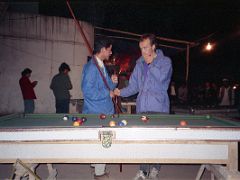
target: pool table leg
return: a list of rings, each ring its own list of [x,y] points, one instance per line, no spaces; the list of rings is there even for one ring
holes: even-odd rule
[[[228,161],[227,168],[231,171],[238,171],[238,142],[231,142],[229,143],[228,152],[228,158],[229,156]]]

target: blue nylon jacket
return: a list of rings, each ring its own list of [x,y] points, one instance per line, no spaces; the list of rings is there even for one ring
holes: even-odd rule
[[[172,71],[172,66],[171,59],[163,55],[162,51],[159,48],[156,52],[157,56],[150,65],[146,65],[146,64],[142,56],[137,60],[136,65],[132,74],[129,81],[129,85],[125,88],[121,89],[121,97],[127,97],[138,93],[136,104],[136,109],[137,113],[150,112],[169,113],[169,99],[167,91],[171,79]],[[145,76],[144,63],[148,70]]]
[[[114,106],[112,100],[110,96],[110,92],[109,91],[105,85],[103,80],[92,58],[88,63],[84,65],[82,75],[82,80],[81,87],[83,94],[84,100],[83,109],[83,113],[86,114],[102,114],[100,113],[109,114],[114,114]],[[106,73],[106,80],[111,90],[112,90],[117,86],[112,81],[107,72]]]

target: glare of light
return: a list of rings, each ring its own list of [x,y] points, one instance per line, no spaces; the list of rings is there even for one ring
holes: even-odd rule
[[[233,89],[237,89],[237,86],[233,86]]]
[[[207,51],[211,51],[212,50],[212,46],[211,43],[208,43],[205,48]]]

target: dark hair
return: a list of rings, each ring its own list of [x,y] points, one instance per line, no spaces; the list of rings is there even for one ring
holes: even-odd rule
[[[59,68],[59,72],[64,72],[64,70],[66,70],[70,71],[70,69],[69,65],[64,62],[64,63],[61,64]]]
[[[157,46],[156,45],[156,36],[153,34],[143,34],[140,38],[139,42],[141,42],[147,39],[151,40],[150,41],[150,44],[153,45]]]
[[[96,54],[100,52],[102,48],[109,48],[112,44],[112,42],[110,40],[106,39],[100,39],[96,40],[96,41],[94,45],[93,55],[94,54]]]
[[[26,76],[27,74],[31,74],[32,72],[32,70],[28,68],[26,68],[21,72],[22,76]]]

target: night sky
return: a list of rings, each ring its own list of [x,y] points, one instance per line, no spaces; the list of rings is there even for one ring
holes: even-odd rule
[[[219,81],[225,77],[234,80],[240,81],[240,1],[236,0],[208,0],[204,1],[184,0],[150,0],[142,2],[137,0],[131,1],[127,1],[123,0],[119,1],[115,0],[110,1],[94,0],[70,1],[71,6],[76,16],[80,20],[86,21],[96,26],[120,30],[139,34],[148,33],[153,33],[160,37],[164,37],[172,39],[176,39],[194,42],[197,44],[190,49],[190,69],[189,82],[212,81]],[[185,62],[186,46],[181,44],[171,43],[160,41],[158,43],[185,49],[179,50],[160,46],[166,55],[170,56],[172,60],[174,70],[173,79],[177,81],[182,81],[185,77]],[[71,17],[65,1],[63,0],[39,0],[39,13],[45,15],[59,16],[66,17]],[[139,56],[138,43],[133,40],[121,40],[114,38],[114,52],[119,55],[123,56],[131,57],[133,62]],[[135,38],[134,36],[127,36],[122,34],[112,33],[105,31],[96,30],[97,34]],[[214,50],[207,53],[202,50],[204,46],[208,41],[215,43]]]

